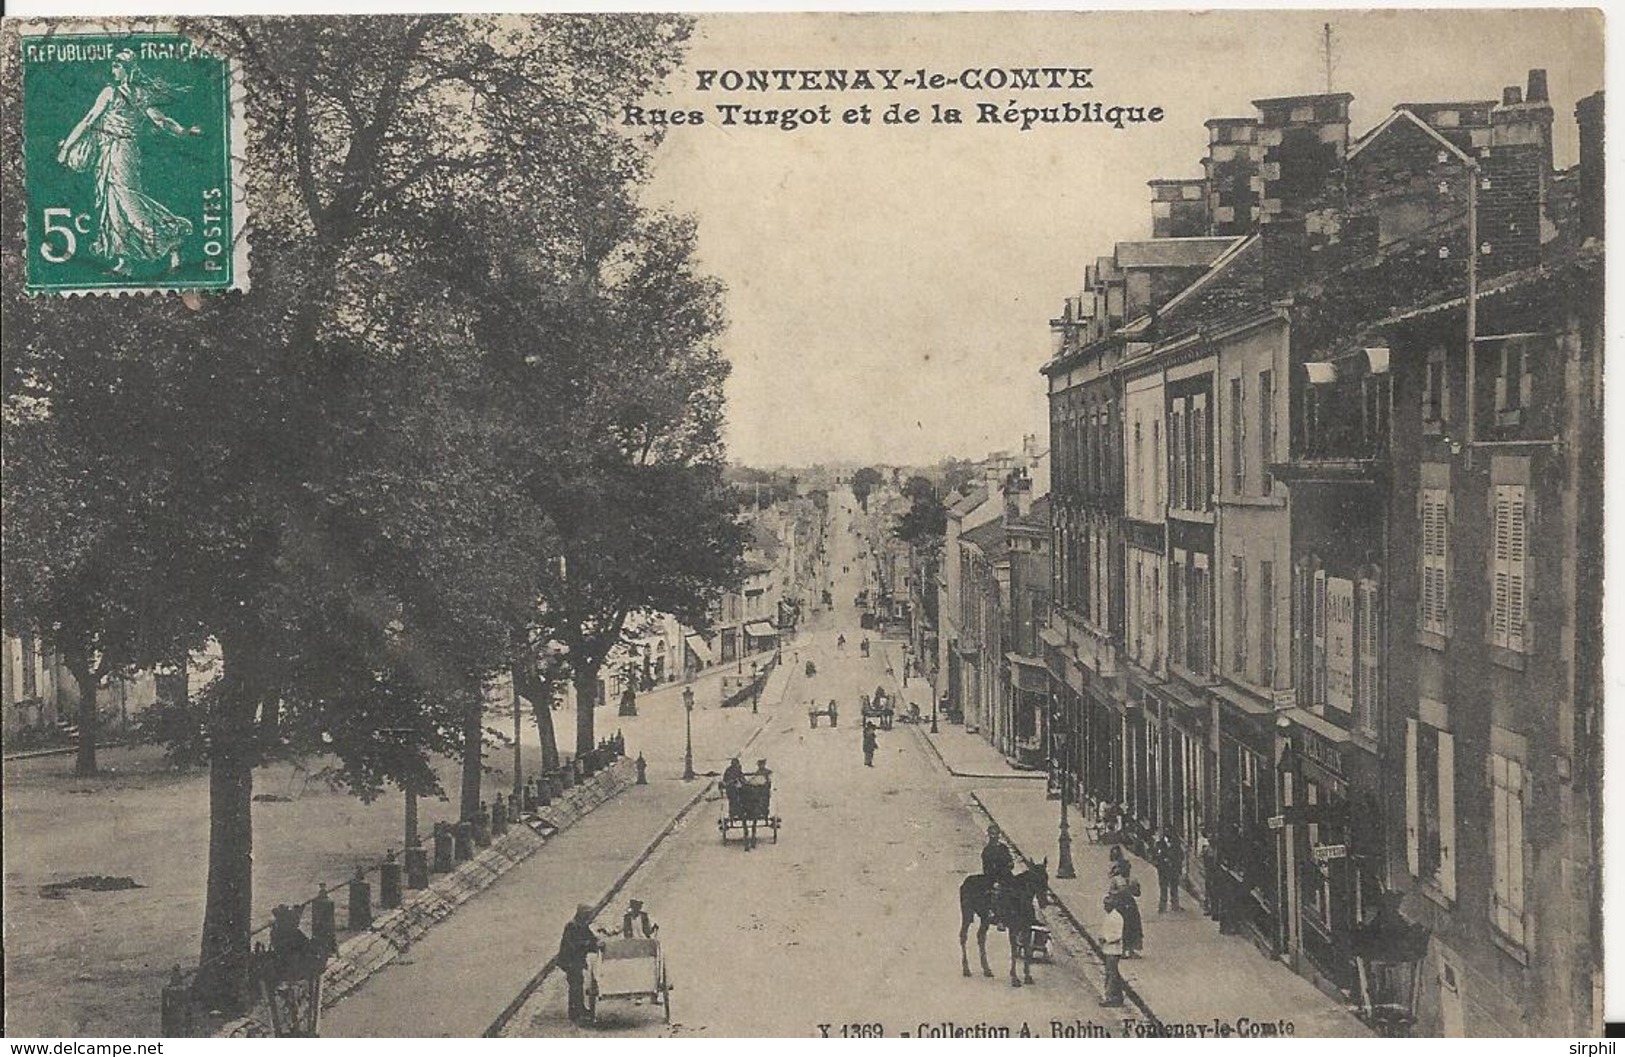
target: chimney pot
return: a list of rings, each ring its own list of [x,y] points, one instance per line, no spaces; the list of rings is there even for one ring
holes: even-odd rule
[[[1547,71],[1543,69],[1531,69],[1528,74],[1527,101],[1531,103],[1549,103],[1547,85]]]
[[[1517,86],[1508,86],[1503,89],[1502,105],[1507,106],[1519,105],[1522,101],[1522,89]]]

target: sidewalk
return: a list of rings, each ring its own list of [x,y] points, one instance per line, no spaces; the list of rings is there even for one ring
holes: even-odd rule
[[[529,985],[557,950],[560,931],[579,903],[596,903],[614,890],[635,863],[671,829],[679,815],[711,790],[713,784],[704,778],[687,783],[678,778],[683,744],[683,710],[658,699],[656,692],[639,699],[640,717],[622,718],[631,754],[643,751],[649,763],[647,786],[635,787],[599,807],[436,926],[403,956],[323,1014],[323,1037],[479,1037]],[[769,678],[757,716],[746,707],[722,710],[713,703],[695,708],[695,745],[695,771],[716,773],[772,720],[788,684],[789,672],[782,664]]]
[[[1123,976],[1150,1012],[1164,1024],[1210,1024],[1216,1019],[1234,1026],[1241,1017],[1261,1026],[1287,1020],[1298,1037],[1369,1037],[1371,1031],[1341,1005],[1285,966],[1263,955],[1248,938],[1222,935],[1187,892],[1180,911],[1157,912],[1155,868],[1130,853],[1134,876],[1140,880],[1145,893],[1140,900],[1146,938],[1144,958],[1121,961]],[[1080,829],[1073,829],[1073,857],[1077,879],[1055,880],[1059,811],[1058,802],[1047,799],[1042,786],[1002,783],[977,790],[977,797],[1008,838],[1028,859],[1050,858],[1051,891],[1092,937],[1097,928],[1108,869],[1109,846],[1088,843]]]
[[[929,686],[924,681],[911,678],[905,695],[913,693],[916,686],[923,687],[922,693],[927,699],[922,707],[922,715],[928,718],[917,729],[931,751],[951,774],[957,777],[983,779],[1012,779],[1043,784],[1048,776],[1043,772],[1017,769],[980,734],[968,732],[962,725],[939,721],[939,734],[929,734]],[[918,697],[910,697],[906,700],[918,701]]]

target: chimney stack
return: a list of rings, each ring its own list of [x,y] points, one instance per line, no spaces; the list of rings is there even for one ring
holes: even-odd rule
[[[1506,86],[1503,90],[1502,105],[1509,106],[1514,106],[1519,104],[1523,101],[1522,96],[1522,88],[1515,86]]]
[[[1543,69],[1531,69],[1528,73],[1527,86],[1527,102],[1534,104],[1549,104],[1549,99],[1547,87],[1547,71]]]
[[[1605,163],[1604,140],[1604,92],[1598,91],[1580,100],[1575,109],[1579,132],[1579,208],[1582,234],[1586,237],[1604,238],[1606,205],[1604,175]]]
[[[1260,170],[1263,185],[1260,224],[1287,217],[1304,217],[1310,235],[1334,234],[1342,206],[1341,177],[1349,139],[1349,105],[1353,97],[1347,93],[1322,94],[1254,100],[1259,113],[1258,140],[1265,150]]]

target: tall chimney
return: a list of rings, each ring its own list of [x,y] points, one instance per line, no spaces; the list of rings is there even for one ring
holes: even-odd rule
[[[1509,106],[1514,106],[1519,104],[1523,101],[1522,96],[1522,88],[1515,86],[1506,86],[1503,90],[1502,105]]]
[[[1547,87],[1547,70],[1538,68],[1529,70],[1527,81],[1527,102],[1532,103],[1549,103],[1549,99]]]
[[[1606,205],[1604,173],[1605,163],[1604,140],[1604,92],[1598,91],[1580,100],[1575,109],[1579,132],[1579,180],[1580,184],[1579,207],[1582,235],[1600,239],[1604,238]]]

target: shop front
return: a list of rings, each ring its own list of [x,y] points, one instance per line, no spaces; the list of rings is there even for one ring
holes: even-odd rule
[[[1273,709],[1258,704],[1249,695],[1221,687],[1213,689],[1219,700],[1217,811],[1219,837],[1214,843],[1231,892],[1232,925],[1250,935],[1261,948],[1277,956],[1283,949],[1281,901],[1284,886],[1281,871],[1285,818],[1279,814]]]
[[[1356,933],[1360,924],[1374,910],[1382,879],[1381,803],[1375,793],[1378,776],[1374,758],[1353,744],[1347,731],[1320,716],[1294,708],[1288,771],[1282,779],[1291,786],[1293,803],[1286,816],[1294,823],[1291,871],[1295,876],[1296,910],[1295,944],[1300,972],[1348,1000],[1357,998]]]

